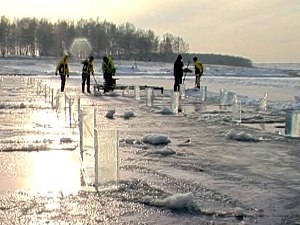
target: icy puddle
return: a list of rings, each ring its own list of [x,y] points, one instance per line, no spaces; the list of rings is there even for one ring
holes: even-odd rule
[[[81,188],[81,178],[80,173],[81,171],[79,159],[74,152],[66,151],[44,151],[42,152],[4,152],[0,153],[0,159],[1,163],[0,170],[1,179],[0,188],[0,192],[10,191],[25,190],[42,194],[42,193],[53,192],[61,192],[65,194],[70,194],[78,192]]]

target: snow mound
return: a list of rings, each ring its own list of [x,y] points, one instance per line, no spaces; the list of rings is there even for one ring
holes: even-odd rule
[[[149,134],[147,135],[142,138],[142,142],[147,143],[154,145],[160,145],[167,144],[171,142],[168,136],[163,134]]]
[[[255,142],[259,141],[258,139],[252,136],[252,135],[245,132],[244,131],[238,132],[232,129],[228,131],[225,136],[226,136],[227,140],[228,139],[239,141],[252,142],[254,141]]]
[[[68,137],[64,137],[60,138],[60,143],[72,143],[72,139]]]
[[[123,116],[125,120],[126,119],[130,119],[130,118],[135,116],[134,113],[135,112],[130,111],[126,111],[128,112],[125,112]]]
[[[113,109],[109,110],[106,114],[106,117],[110,119],[113,119],[115,113],[115,109]]]
[[[166,106],[162,108],[160,112],[161,114],[168,115],[173,114],[172,109],[171,111],[170,107]]]
[[[172,149],[167,146],[166,146],[161,149],[157,149],[153,151],[146,153],[146,155],[154,155],[158,156],[165,157],[176,154],[176,152]]]
[[[178,193],[168,197],[164,199],[160,199],[148,200],[150,205],[160,207],[165,207],[174,210],[188,210],[189,212],[196,211],[201,211],[200,209],[195,202],[194,202],[192,193],[188,192],[190,193],[183,193],[185,194]]]

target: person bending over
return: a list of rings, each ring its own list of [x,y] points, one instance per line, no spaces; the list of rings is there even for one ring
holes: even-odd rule
[[[113,75],[114,75],[116,70],[113,62],[112,59],[104,55],[102,65],[103,77],[105,81],[104,89],[104,93],[113,90],[113,86],[116,85],[115,79],[113,79]]]

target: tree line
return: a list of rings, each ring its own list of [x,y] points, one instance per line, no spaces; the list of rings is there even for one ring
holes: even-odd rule
[[[189,53],[189,44],[184,41],[182,37],[167,33],[160,37],[156,35],[154,31],[137,28],[132,24],[127,22],[119,25],[104,20],[104,21],[89,19],[82,19],[76,22],[72,20],[59,20],[53,23],[44,18],[40,19],[27,17],[23,18],[16,18],[11,20],[4,16],[1,16],[0,25],[0,49],[2,57],[10,55],[17,56],[29,56],[33,57],[42,56],[52,56],[56,57],[61,56],[64,49],[68,50],[76,38],[85,38],[90,44],[91,48],[89,53],[98,59],[104,55],[109,55],[121,60],[164,61],[173,61],[178,53],[191,56]],[[209,55],[201,60],[205,63],[207,58],[213,63],[221,62],[225,63],[229,60],[224,60],[222,55]],[[248,64],[247,59],[238,57],[239,64]],[[73,57],[83,57],[81,54]],[[211,60],[211,56],[218,57]],[[226,56],[227,59],[231,56]]]
[[[162,40],[151,30],[137,29],[132,23],[125,23],[118,26],[105,20],[103,21],[88,19],[90,20],[81,19],[75,23],[73,20],[59,20],[53,23],[45,19],[27,18],[15,19],[11,21],[3,15],[0,22],[0,43],[2,55],[18,55],[35,56],[39,55],[44,56],[58,56],[62,54],[62,48],[69,48],[76,37],[85,38],[90,42],[92,49],[91,53],[97,57],[105,55],[112,55],[119,58],[129,59],[141,55],[147,58],[152,53],[159,53],[166,54],[174,52],[181,52],[186,53],[189,49],[189,45],[180,37],[175,36],[169,33],[164,34]]]

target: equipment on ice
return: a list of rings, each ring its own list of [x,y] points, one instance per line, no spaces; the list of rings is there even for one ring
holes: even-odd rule
[[[183,82],[184,85],[185,78],[187,73],[191,73],[193,71],[188,68],[190,63],[190,62],[189,60],[187,66],[184,70],[183,68],[184,75]]]

